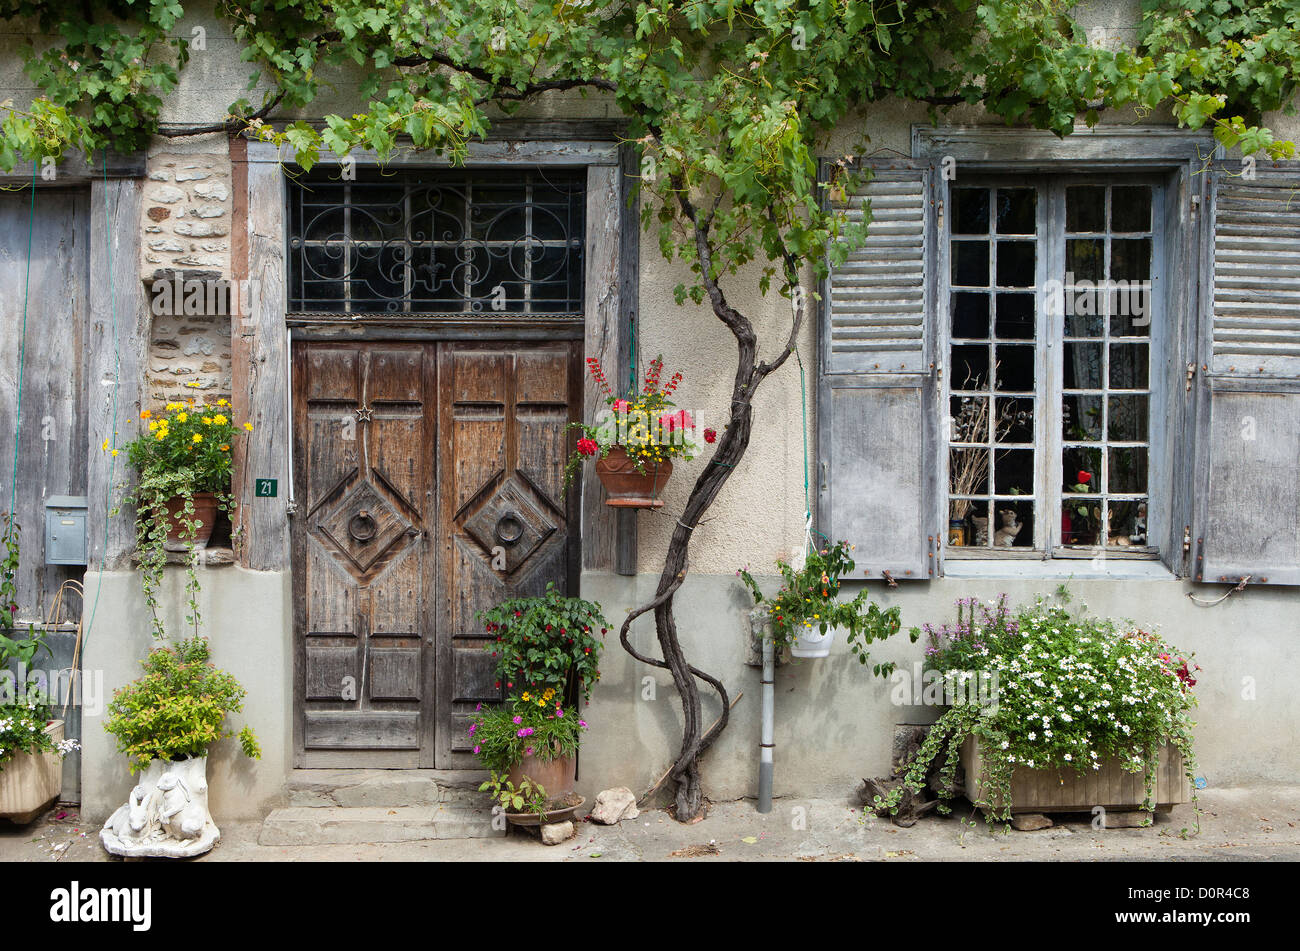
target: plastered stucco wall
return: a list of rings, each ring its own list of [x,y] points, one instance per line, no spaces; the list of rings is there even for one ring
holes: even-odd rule
[[[755,426],[751,447],[692,540],[690,577],[677,598],[679,629],[693,664],[722,677],[738,701],[727,731],[705,760],[706,793],[717,799],[753,795],[757,775],[758,671],[744,665],[749,603],[734,575],[745,564],[761,574],[803,541],[806,476],[815,483],[815,472],[804,467],[805,412],[811,462],[815,465],[815,324],[811,314],[798,338],[805,385],[795,358],[763,385],[754,402]],[[1185,595],[1213,590],[1171,580],[1074,582],[1074,593],[1096,612],[1160,623],[1169,637],[1201,662],[1200,771],[1212,785],[1300,780],[1300,757],[1292,740],[1300,709],[1288,675],[1300,665],[1300,591],[1254,587],[1214,608],[1197,608]],[[216,818],[257,814],[276,797],[291,762],[292,642],[289,576],[221,568],[205,572],[203,597],[217,664],[234,673],[249,690],[248,706],[235,725],[252,724],[263,742],[263,760],[244,761],[229,740],[213,756],[209,774]],[[913,715],[890,702],[890,685],[870,677],[838,642],[830,659],[782,666],[777,677],[776,788],[778,795],[848,795],[860,776],[883,774],[888,766],[892,724]],[[643,790],[667,768],[677,748],[680,716],[669,676],[633,663],[611,633],[589,719],[593,727],[583,750],[581,785],[586,795],[613,784]],[[734,341],[708,308],[674,303],[672,287],[691,278],[688,268],[663,262],[652,235],[642,238],[638,339],[641,363],[662,352],[668,369],[686,374],[677,399],[706,426],[724,424],[735,357]],[[261,93],[246,91],[249,72],[224,24],[196,7],[175,29],[187,38],[203,26],[206,50],[194,50],[179,87],[165,102],[164,122],[219,122],[231,100],[246,96],[257,105]],[[133,678],[152,641],[136,575],[108,573],[86,575],[87,593],[101,596],[84,661],[87,669],[103,669],[108,692]],[[666,491],[663,511],[639,514],[639,577],[584,574],[581,594],[600,601],[615,628],[629,609],[649,599],[674,521],[702,462],[682,463]],[[906,583],[895,591],[871,585],[881,603],[901,605],[905,625],[949,619],[954,598],[1008,592],[1016,601],[1051,592],[1057,581],[985,579]],[[846,121],[825,144],[826,156],[890,150],[910,155],[912,125],[929,121],[924,108],[886,101]],[[188,369],[212,379],[215,395],[228,390],[228,328],[223,346],[174,355],[160,343],[205,334],[204,327],[157,323],[149,393],[157,400],[176,392],[164,370]],[[83,736],[85,814],[100,819],[123,801],[132,782],[99,721],[88,716]],[[784,297],[758,295],[758,267],[723,282],[731,303],[755,322],[762,358],[771,358],[789,333],[790,307]],[[220,136],[195,139],[156,139],[149,153],[149,171],[173,173],[200,156],[223,156]],[[0,97],[28,102],[34,91],[20,69],[16,37],[0,38]],[[604,118],[617,114],[601,97],[555,97],[523,115]],[[1084,26],[1132,30],[1138,4],[1128,0],[1087,4]],[[356,111],[357,77],[342,76],[308,114]],[[174,264],[190,253],[228,255],[193,241],[226,241],[225,234],[181,235],[173,225],[145,237],[187,239],[182,251],[158,249]],[[906,667],[920,659],[922,647],[901,636],[878,651]],[[1270,114],[1265,121],[1282,137],[1300,138],[1300,119]],[[179,576],[171,571],[164,596],[173,607],[172,628],[181,631]],[[948,124],[999,123],[970,108],[949,112]],[[644,617],[634,626],[639,647],[653,647],[650,620]],[[1113,114],[1107,123],[1160,123],[1163,117]],[[199,208],[201,195],[186,192],[182,204]],[[704,718],[711,723],[719,708],[709,697]],[[225,221],[186,214],[172,221]]]

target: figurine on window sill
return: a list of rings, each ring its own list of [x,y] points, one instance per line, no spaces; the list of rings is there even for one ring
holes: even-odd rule
[[[995,547],[1013,547],[1017,535],[1021,532],[1022,524],[1018,520],[1017,513],[1011,509],[998,510],[1001,524],[995,535]]]

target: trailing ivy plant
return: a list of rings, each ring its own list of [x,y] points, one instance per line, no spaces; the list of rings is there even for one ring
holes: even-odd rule
[[[72,62],[29,49],[25,64],[41,92],[30,105],[13,106],[0,124],[0,165],[87,148],[131,148],[148,134],[181,135],[225,129],[291,147],[299,167],[310,168],[324,154],[370,149],[385,160],[400,149],[430,149],[459,161],[499,116],[564,93],[599,96],[626,121],[626,138],[641,152],[642,215],[665,257],[689,267],[675,299],[705,305],[729,335],[735,359],[724,427],[677,517],[654,597],[627,616],[619,640],[638,661],[670,671],[682,703],[683,743],[666,776],[676,788],[676,817],[692,820],[704,809],[699,760],[726,727],[731,701],[722,680],[690,664],[678,636],[674,602],[686,575],[691,537],[748,451],[755,394],[795,351],[810,302],[799,281],[806,272],[819,279],[864,239],[870,208],[856,220],[822,200],[863,178],[853,155],[840,155],[825,183],[817,175],[831,131],[860,129],[876,103],[925,104],[934,116],[952,106],[977,106],[1006,121],[1067,134],[1111,109],[1167,110],[1181,127],[1211,127],[1223,146],[1283,159],[1295,148],[1257,123],[1254,113],[1288,96],[1300,51],[1299,0],[1274,0],[1252,15],[1245,0],[1144,2],[1141,39],[1091,37],[1064,0],[757,0],[558,0],[554,3],[474,0],[413,4],[406,0],[228,0],[217,7],[253,69],[250,87],[262,89],[259,106],[241,98],[222,123],[159,129],[157,100],[171,88],[188,50],[170,37],[185,9],[177,0],[68,4],[54,0],[0,0],[0,17],[63,32]],[[317,121],[269,119],[277,107],[301,112],[349,70],[361,77],[355,105]],[[762,349],[753,318],[737,302],[773,288],[790,300],[790,322]],[[653,611],[659,657],[630,643],[630,621]],[[719,719],[706,729],[699,684],[718,694]]]

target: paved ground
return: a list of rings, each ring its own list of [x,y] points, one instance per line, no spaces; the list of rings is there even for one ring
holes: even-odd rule
[[[222,822],[222,840],[214,851],[197,861],[669,861],[986,861],[1013,860],[1064,861],[1256,861],[1300,858],[1300,787],[1206,789],[1202,794],[1201,833],[1183,839],[1179,831],[1194,824],[1191,806],[1180,806],[1151,828],[1094,830],[1085,815],[1040,831],[991,834],[980,819],[967,826],[960,817],[928,818],[906,830],[874,817],[866,822],[847,803],[827,800],[778,800],[770,814],[758,815],[752,800],[713,804],[707,818],[693,825],[680,825],[662,811],[652,811],[612,828],[579,822],[575,838],[550,848],[519,830],[505,838],[352,845],[270,847],[257,844],[260,822]],[[59,808],[29,826],[19,828],[0,821],[0,861],[113,861],[98,844],[97,829],[81,829],[75,811]]]

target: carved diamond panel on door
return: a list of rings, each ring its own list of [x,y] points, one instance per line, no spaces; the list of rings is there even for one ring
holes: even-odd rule
[[[295,540],[298,670],[296,692],[298,766],[416,767],[433,765],[433,715],[432,626],[428,611],[433,565],[427,536],[433,510],[436,403],[435,352],[432,344],[299,343],[294,354],[296,485],[301,486]]]
[[[576,586],[577,550],[576,493],[563,491],[563,469],[570,438],[565,429],[580,404],[580,351],[577,343],[531,344],[443,343],[439,358],[441,443],[439,447],[441,551],[445,561],[439,573],[438,707],[437,764],[440,768],[475,767],[466,719],[477,703],[500,701],[503,691],[496,686],[491,655],[482,649],[488,635],[475,619],[476,612],[513,596],[541,594],[550,580],[566,591]]]

